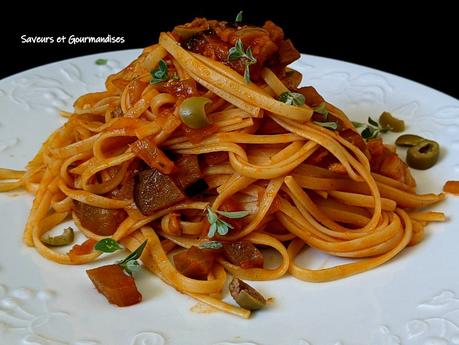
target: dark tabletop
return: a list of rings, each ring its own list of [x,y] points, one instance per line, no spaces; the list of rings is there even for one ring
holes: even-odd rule
[[[239,10],[244,10],[244,17],[249,23],[262,24],[265,19],[270,19],[283,28],[287,37],[291,38],[298,50],[304,53],[332,58],[356,63],[399,75],[419,82],[459,98],[459,76],[458,29],[453,8],[441,7],[438,2],[423,6],[419,1],[414,8],[405,9],[400,7],[401,1],[395,4],[371,1],[364,7],[344,1],[338,6],[331,1],[277,1],[275,5],[267,5],[268,1],[236,1],[226,2],[218,0],[210,4],[197,1],[188,1],[185,5],[172,1],[150,1],[143,5],[137,1],[128,0],[111,6],[106,2],[62,2],[57,11],[44,8],[41,2],[35,5],[17,4],[1,16],[11,16],[13,21],[1,20],[2,38],[0,78],[34,67],[58,60],[106,51],[144,47],[156,42],[160,31],[171,29],[174,25],[187,22],[197,16],[226,20],[233,20]],[[108,36],[123,36],[126,42],[115,44],[21,44],[21,35],[32,36]]]

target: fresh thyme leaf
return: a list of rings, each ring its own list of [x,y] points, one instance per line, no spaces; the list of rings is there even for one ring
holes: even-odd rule
[[[247,211],[236,211],[232,212],[224,211],[217,211],[217,213],[228,218],[236,219],[245,217],[250,213]]]
[[[127,273],[132,275],[132,273],[138,271],[139,269],[139,265],[137,261],[140,257],[147,243],[146,239],[141,245],[124,259],[123,260],[118,262],[118,266],[119,264]]]
[[[123,266],[122,266],[125,270],[126,271],[130,274],[135,273],[133,272],[137,272],[140,270],[140,266],[137,260],[130,260]]]
[[[229,231],[229,229],[233,229],[232,225],[224,221],[219,219],[216,223],[217,227],[217,232],[218,234],[223,236],[227,234]]]
[[[246,62],[244,62],[245,66],[244,73],[244,79],[246,83],[249,83],[251,81],[250,78],[250,67],[249,69],[250,64]]]
[[[242,59],[245,67],[244,70],[244,78],[246,83],[250,83],[250,65],[254,64],[258,61],[253,55],[253,53],[250,47],[245,51],[241,39],[238,39],[235,44],[235,46],[230,48],[228,52],[228,60],[231,61]]]
[[[225,217],[235,219],[244,217],[248,215],[249,211],[235,211],[237,212],[218,211],[214,212],[209,206],[207,209],[207,217],[210,225],[208,233],[208,237],[210,238],[214,237],[217,232],[220,235],[226,235],[229,231],[229,229],[233,229],[233,226],[227,222],[221,219],[219,219],[217,213]]]
[[[95,63],[95,64],[100,66],[102,65],[106,65],[108,61],[107,59],[100,58],[96,60]]]
[[[314,108],[314,112],[318,113],[324,116],[325,117],[325,121],[327,120],[328,114],[329,113],[326,107],[326,103],[324,102],[323,101],[320,105]]]
[[[97,242],[95,246],[95,249],[101,251],[105,253],[112,253],[118,250],[122,249],[122,248],[118,242],[111,238],[106,238]]]
[[[367,140],[371,139],[376,138],[381,134],[386,133],[386,132],[391,130],[392,129],[388,127],[384,127],[376,121],[369,117],[368,120],[368,125],[366,125],[365,129],[361,132],[361,136],[365,139]],[[365,124],[358,122],[352,122],[353,126],[357,128],[365,126]]]
[[[373,128],[374,127],[367,126],[362,132],[361,134],[363,138],[369,140],[367,139],[375,138],[378,134],[379,131],[378,130]]]
[[[373,126],[379,128],[380,126],[378,122],[374,120],[370,117],[368,119],[368,123]]]
[[[240,24],[242,22],[243,18],[243,12],[241,9],[237,15],[235,19],[235,23]]]
[[[332,130],[336,130],[338,127],[336,122],[325,122],[313,121],[313,123],[314,123],[325,128],[332,129]]]
[[[168,67],[166,62],[162,59],[159,62],[158,67],[150,72],[152,79],[150,83],[152,84],[156,84],[161,82],[166,81],[169,79],[168,72]]]
[[[213,223],[211,223],[208,233],[208,237],[210,238],[214,237],[217,231],[217,223],[215,222]]]
[[[356,122],[352,121],[352,125],[356,128],[360,128],[364,126],[365,126],[365,124],[360,122]]]
[[[218,217],[216,213],[215,214],[209,206],[207,209],[208,215],[207,213],[207,217],[210,224],[211,224],[215,223],[218,219]]]
[[[209,242],[204,242],[199,244],[199,248],[204,249],[219,249],[223,247],[223,245],[221,242],[217,241],[207,241]]]
[[[232,61],[235,60],[245,57],[245,51],[244,51],[241,39],[238,39],[235,44],[235,46],[230,48],[228,52],[228,60]]]
[[[283,93],[279,96],[279,101],[291,105],[295,105],[300,106],[304,104],[305,104],[305,96],[300,93],[292,92],[288,91]]]

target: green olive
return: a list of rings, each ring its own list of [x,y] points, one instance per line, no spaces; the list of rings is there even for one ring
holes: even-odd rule
[[[250,310],[257,310],[262,308],[266,305],[266,301],[264,297],[256,290],[241,280],[237,278],[233,278],[229,286],[230,292],[235,301],[243,308]]]
[[[388,112],[384,112],[380,115],[379,119],[379,123],[383,129],[387,129],[393,132],[401,132],[405,130],[405,125],[404,121],[396,118],[392,116],[392,114]]]
[[[440,151],[440,147],[438,143],[434,141],[428,140],[424,140],[414,146],[410,147],[407,152],[406,161],[409,166],[416,169],[424,170],[429,168],[433,166],[438,160]]]
[[[193,129],[199,129],[205,127],[209,124],[205,109],[205,105],[212,102],[209,98],[203,97],[191,97],[184,100],[179,107],[179,114],[183,123],[187,126]]]
[[[197,27],[190,27],[183,25],[178,25],[180,26],[176,26],[173,30],[173,32],[178,34],[179,35],[185,40],[186,40],[199,33],[209,28]]]
[[[64,246],[70,244],[74,241],[74,233],[73,228],[69,227],[65,229],[64,229],[63,233],[59,235],[53,236],[48,235],[42,236],[41,241],[47,245],[50,246]]]
[[[426,139],[417,135],[409,134],[405,134],[400,136],[396,139],[395,144],[399,146],[410,147],[414,146],[421,142],[425,140]]]

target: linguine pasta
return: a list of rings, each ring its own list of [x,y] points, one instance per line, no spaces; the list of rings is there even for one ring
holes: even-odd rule
[[[325,102],[326,111],[340,125],[337,130],[322,127],[314,121],[314,106],[289,104],[279,101],[281,94],[293,91],[280,73],[266,65],[261,67],[259,80],[247,83],[240,73],[221,61],[186,49],[177,35],[165,32],[160,34],[159,43],[146,48],[138,58],[121,71],[107,78],[104,91],[86,94],[77,99],[66,123],[50,135],[23,172],[0,168],[0,192],[23,188],[35,195],[23,236],[24,243],[35,248],[42,256],[57,263],[78,265],[96,261],[102,253],[94,249],[80,254],[58,252],[42,242],[42,236],[71,217],[84,236],[95,241],[111,237],[133,252],[145,239],[148,245],[140,258],[145,267],[175,289],[215,308],[247,318],[251,311],[228,304],[221,299],[228,273],[245,280],[274,280],[289,274],[306,282],[324,282],[343,278],[372,269],[389,261],[408,246],[423,241],[425,226],[432,221],[443,221],[443,213],[418,210],[443,200],[444,194],[416,194],[413,181],[394,178],[374,169],[367,151],[339,134],[346,130],[358,134],[345,114],[335,106]],[[218,234],[212,239],[227,242],[245,240],[260,248],[271,248],[279,253],[281,260],[276,268],[242,268],[219,255],[206,279],[193,279],[179,272],[167,256],[170,251],[200,245],[208,240],[209,224],[205,215],[208,206],[214,211],[225,208],[230,200],[250,215],[231,223],[234,228],[225,235]],[[181,156],[198,156],[207,190],[197,196],[188,197],[144,215],[133,198],[132,183],[143,163],[160,164],[165,153]],[[161,60],[166,62],[170,75],[175,74],[175,83],[188,82],[194,84],[196,94],[211,99],[205,110],[213,130],[197,140],[187,135],[178,110],[185,97],[177,92],[169,92],[160,84],[151,83],[153,70],[157,69]],[[120,218],[111,234],[107,235],[87,228],[76,210],[77,203],[103,209]],[[296,256],[307,247],[312,247],[330,255],[355,259],[352,263],[316,270],[299,266],[295,261]],[[136,149],[136,142],[147,139],[155,153],[150,163]],[[327,165],[318,157],[324,155],[333,161]],[[211,165],[206,158],[224,157]]]

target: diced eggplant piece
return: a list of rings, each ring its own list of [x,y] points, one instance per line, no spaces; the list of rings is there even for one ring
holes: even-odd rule
[[[288,65],[293,62],[300,58],[300,56],[301,56],[299,52],[294,46],[290,39],[285,40],[281,41],[279,49],[279,63],[282,65]]]
[[[233,264],[245,269],[252,268],[263,268],[264,260],[263,255],[251,242],[246,240],[236,241],[238,242],[226,243],[224,245],[224,255],[227,260]]]
[[[305,86],[307,87],[302,87],[297,90],[297,92],[301,93],[305,98],[305,102],[308,106],[312,107],[316,107],[320,105],[321,103],[325,102],[324,98],[320,95],[314,87],[310,86]]]
[[[84,227],[98,235],[105,236],[109,236],[113,234],[121,223],[127,218],[127,213],[121,209],[110,209],[100,208],[74,200],[75,212],[82,225]]]
[[[192,247],[178,254],[173,257],[175,266],[179,272],[186,276],[190,278],[197,279],[205,280],[212,268],[214,260],[214,254],[209,250],[201,249],[197,247],[193,246]]]
[[[186,188],[185,191],[186,195],[192,197],[202,193],[208,189],[209,187],[207,183],[204,179],[200,179],[194,183]]]
[[[140,172],[136,175],[136,179],[134,187],[134,200],[137,207],[143,215],[147,216],[151,215],[158,210],[172,205],[185,199],[185,196],[175,183],[172,178],[154,169],[148,169]]]
[[[138,291],[133,277],[126,274],[120,266],[116,264],[112,264],[92,269],[86,271],[89,277],[99,292],[103,294],[107,299],[111,303],[121,307],[133,305],[138,303],[142,300],[142,296],[139,291]]]
[[[198,156],[190,154],[191,155],[184,155],[175,162],[176,167],[176,171],[173,175],[177,183],[178,187],[184,190],[199,180],[203,177],[199,164],[198,160]]]

